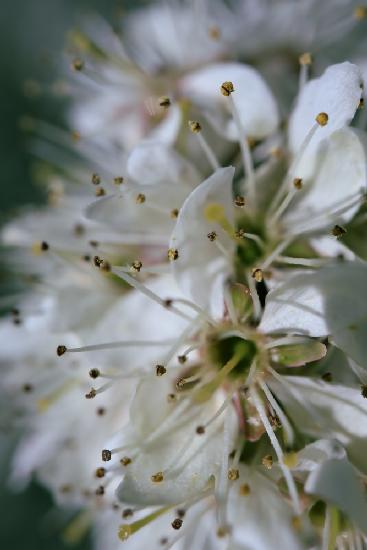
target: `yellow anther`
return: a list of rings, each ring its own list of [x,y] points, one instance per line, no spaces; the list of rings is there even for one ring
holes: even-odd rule
[[[125,456],[121,459],[120,460],[120,464],[125,467],[132,463],[132,459],[126,456]]]
[[[365,6],[357,6],[354,10],[354,16],[357,20],[361,20],[367,17],[367,7]]]
[[[305,65],[310,65],[312,62],[312,56],[310,52],[305,52],[299,56],[299,64],[304,66]]]
[[[303,182],[302,178],[294,178],[293,181],[293,186],[298,190],[302,189],[303,186]]]
[[[327,113],[323,112],[322,112],[318,114],[315,119],[318,124],[322,127],[327,125],[329,118]]]
[[[137,260],[131,264],[130,269],[133,272],[140,272],[143,265],[141,261]]]
[[[136,198],[136,202],[137,204],[141,204],[145,203],[146,199],[146,196],[144,194],[140,193],[139,193]]]
[[[98,187],[95,192],[95,196],[97,197],[101,197],[105,195],[106,194],[104,189],[102,187]]]
[[[339,238],[345,234],[347,232],[345,228],[339,225],[335,225],[332,230],[332,235],[338,238]]]
[[[284,455],[283,461],[285,465],[289,468],[294,468],[297,466],[298,462],[298,454],[295,452],[289,452]]]
[[[210,38],[217,41],[218,40],[221,38],[221,34],[220,30],[218,26],[211,26],[208,30],[208,34]]]
[[[120,539],[120,540],[124,541],[128,539],[132,533],[132,530],[130,525],[126,524],[119,526],[118,536]]]
[[[118,176],[113,179],[114,184],[116,185],[120,185],[124,183],[124,178],[122,176]]]
[[[81,71],[84,67],[84,62],[82,59],[78,58],[74,59],[71,65],[72,69],[76,71]]]
[[[95,476],[98,478],[102,478],[104,477],[106,473],[106,469],[103,467],[98,467],[95,472]]]
[[[272,468],[273,464],[273,458],[271,454],[270,454],[263,456],[262,462],[263,466],[264,466],[269,470]]]
[[[164,478],[163,472],[157,472],[157,473],[152,475],[151,477],[151,481],[155,483],[158,483],[163,482]]]
[[[259,268],[255,268],[252,272],[252,276],[255,280],[255,281],[259,283],[263,281],[263,271]]]
[[[227,81],[223,82],[220,88],[221,94],[227,97],[231,95],[235,90],[234,91],[234,86],[232,82],[230,81]]]
[[[238,479],[239,479],[239,471],[240,470],[231,468],[231,469],[228,470],[228,478],[230,481],[234,481]]]
[[[101,183],[101,179],[99,175],[95,173],[93,173],[91,177],[91,182],[95,185],[99,185]]]
[[[300,530],[302,526],[302,521],[300,517],[301,516],[294,516],[291,521],[292,528],[297,531],[301,531]]]
[[[156,375],[159,377],[163,376],[167,371],[167,369],[162,365],[156,365]]]
[[[241,485],[239,490],[239,494],[242,496],[246,496],[250,495],[251,491],[251,490],[250,486],[246,483],[246,484]]]
[[[169,97],[165,96],[164,96],[159,99],[159,106],[160,106],[166,109],[171,106],[171,101]]]
[[[245,197],[240,195],[237,195],[235,198],[234,203],[237,207],[242,208],[245,206]]]
[[[173,210],[172,208],[170,215],[172,219],[176,219],[178,217],[179,213],[179,209],[175,208]]]
[[[201,132],[202,128],[199,122],[197,121],[191,121],[191,119],[188,123],[190,129],[192,133],[197,133]]]
[[[179,254],[177,249],[170,248],[167,252],[167,256],[170,261],[174,261],[178,259],[179,258]]]

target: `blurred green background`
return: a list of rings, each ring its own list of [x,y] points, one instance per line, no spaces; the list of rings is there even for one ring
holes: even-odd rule
[[[42,200],[41,192],[31,182],[32,157],[26,135],[20,130],[19,119],[26,114],[57,124],[62,121],[64,104],[45,93],[33,98],[24,94],[25,83],[30,80],[39,81],[43,89],[56,77],[65,42],[65,33],[75,25],[85,12],[96,11],[108,19],[113,21],[121,9],[138,6],[148,2],[141,0],[120,1],[112,0],[2,0],[0,10],[0,62],[1,66],[0,105],[0,159],[1,181],[0,189],[1,223],[16,209],[25,204],[38,203]],[[9,467],[9,458],[15,442],[6,432],[0,432],[0,481],[1,485],[0,500],[0,548],[16,550],[62,550],[66,548],[59,535],[66,519],[56,511],[48,493],[35,483],[25,492],[14,494],[8,485]],[[75,550],[85,550],[91,547],[90,540],[86,539],[79,546],[73,546]],[[56,527],[50,529],[50,523]]]

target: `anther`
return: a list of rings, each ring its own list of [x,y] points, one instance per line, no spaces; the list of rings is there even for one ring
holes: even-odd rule
[[[237,469],[232,468],[228,470],[228,478],[230,481],[234,481],[238,479],[239,477],[239,470]]]
[[[216,240],[217,236],[217,233],[214,231],[211,232],[207,234],[207,238],[212,242]]]
[[[99,369],[95,368],[94,368],[89,371],[89,376],[94,379],[98,378],[100,376],[100,372]]]
[[[332,230],[332,235],[338,238],[342,237],[347,232],[345,228],[339,225],[335,225]]]
[[[106,194],[104,189],[102,187],[98,187],[95,192],[95,196],[97,197],[101,197],[105,195]]]
[[[102,458],[102,461],[106,462],[111,460],[112,456],[112,452],[111,451],[107,449],[103,449],[101,454]]]
[[[32,392],[33,388],[34,387],[30,384],[28,383],[24,383],[26,384],[23,384],[22,388],[23,392],[28,393]]]
[[[164,301],[164,305],[166,308],[170,308],[172,306],[173,300],[168,298],[169,299],[165,299]]]
[[[121,459],[120,460],[120,464],[125,467],[132,463],[132,459],[126,456],[125,456]]]
[[[167,256],[170,261],[174,261],[178,259],[179,255],[179,254],[177,249],[170,248],[169,250],[168,248]]]
[[[151,477],[151,481],[155,483],[159,483],[163,481],[164,479],[164,477],[163,472],[157,472],[157,473],[152,475]]]
[[[178,358],[178,362],[181,364],[185,364],[187,361],[187,356],[185,355],[179,355]]]
[[[167,371],[167,369],[162,365],[156,365],[156,375],[159,377],[163,376]]]
[[[230,81],[226,81],[221,85],[220,90],[222,94],[223,95],[227,97],[231,95],[234,91],[234,87],[232,82]]]
[[[100,486],[96,489],[95,494],[99,496],[100,496],[104,495],[105,491],[104,487],[102,486]]]
[[[75,235],[78,236],[82,236],[85,232],[85,227],[80,223],[75,224],[75,225],[73,230]]]
[[[181,518],[175,518],[171,524],[173,528],[173,529],[178,530],[182,527],[183,521]]]
[[[85,393],[85,398],[88,399],[92,399],[96,397],[97,393],[95,389],[94,388],[90,388],[92,389],[86,394]]]
[[[91,177],[91,182],[95,185],[99,185],[101,181],[101,180],[100,176],[96,173],[93,173]]]
[[[135,261],[131,264],[130,269],[133,272],[140,272],[141,269],[143,265],[142,262],[137,260],[138,261]]]
[[[120,540],[124,541],[128,539],[132,533],[132,529],[130,525],[126,524],[119,526],[118,536],[120,539]]]
[[[361,388],[361,394],[363,397],[367,399],[367,385],[362,385]]]
[[[133,510],[129,508],[127,508],[122,511],[122,518],[127,518],[132,516],[133,514]]]
[[[333,376],[331,372],[327,372],[325,373],[321,376],[322,380],[329,383],[332,382],[333,378]]]
[[[234,202],[235,206],[242,208],[245,206],[245,197],[238,195],[235,198]]]
[[[196,433],[199,435],[203,435],[205,432],[205,427],[202,425],[200,425],[196,427]]]
[[[170,215],[172,219],[177,219],[179,214],[179,209],[175,208],[171,210]]]
[[[159,106],[164,108],[166,109],[171,106],[171,101],[169,97],[165,96],[164,96],[159,99]]]
[[[246,483],[242,485],[241,485],[239,490],[239,494],[242,496],[246,496],[250,495],[251,491],[251,490],[250,486]]]
[[[219,526],[216,533],[219,538],[223,538],[228,535],[230,534],[230,530],[229,526]]]
[[[306,65],[310,65],[312,62],[312,56],[310,52],[305,52],[299,56],[299,64],[304,66]]]
[[[82,71],[84,67],[84,62],[82,59],[78,58],[77,58],[73,60],[72,65],[71,65],[73,70],[78,71]]]
[[[178,509],[177,508],[176,513],[179,518],[181,518],[185,517],[186,513],[186,510],[184,509]]]
[[[367,7],[365,6],[357,6],[354,10],[354,15],[355,19],[359,20],[363,20],[367,15]]]
[[[171,393],[167,395],[167,399],[168,403],[172,403],[176,401],[177,398],[175,394]]]
[[[89,242],[90,246],[94,247],[94,248],[98,247],[98,241],[94,240],[90,240]]]
[[[302,522],[300,516],[293,516],[291,520],[291,524],[293,529],[297,531],[301,531],[300,530],[302,526]]]
[[[168,538],[166,537],[162,537],[159,541],[160,545],[165,546],[168,542]]]
[[[99,267],[100,267],[101,270],[105,272],[110,272],[111,270],[111,265],[108,261],[104,260],[102,260]]]
[[[197,133],[201,132],[202,128],[199,122],[197,121],[191,121],[191,119],[188,123],[190,129],[192,133]]]
[[[98,478],[102,478],[104,477],[106,473],[106,469],[103,467],[98,467],[95,472],[95,476]]]
[[[255,280],[255,281],[259,283],[263,281],[263,273],[262,269],[258,268],[254,268],[252,272],[252,276]]]
[[[211,39],[216,41],[220,39],[221,35],[221,34],[220,30],[218,26],[211,26],[208,30],[208,34]]]
[[[119,185],[123,184],[124,180],[125,179],[121,176],[120,176],[113,178],[113,182],[115,185]]]
[[[145,203],[146,199],[146,196],[144,194],[140,193],[139,193],[136,198],[136,202],[137,204],[141,204]]]
[[[57,349],[56,352],[59,357],[65,354],[67,350],[67,347],[64,345],[59,345],[58,347],[57,345]]]
[[[315,119],[318,124],[322,127],[327,125],[328,121],[329,118],[327,113],[323,112],[322,112],[318,114]]]
[[[102,262],[102,261],[99,256],[94,256],[93,261],[94,265],[99,268]]]
[[[90,262],[91,258],[91,256],[87,254],[85,255],[84,255],[82,259],[86,262]]]
[[[358,107],[358,109],[363,109],[365,105],[365,102],[363,97],[361,97]]]
[[[106,411],[104,407],[99,407],[98,409],[97,407],[96,413],[98,416],[102,416],[104,415]]]
[[[49,250],[49,244],[47,242],[43,241],[42,241],[40,245],[40,247],[41,251],[45,251]]]
[[[262,459],[262,465],[266,467],[269,471],[272,468],[273,464],[273,458],[271,454],[267,454],[269,455],[265,455]]]
[[[293,185],[295,189],[300,190],[301,190],[303,186],[303,182],[302,178],[294,178],[293,181]]]

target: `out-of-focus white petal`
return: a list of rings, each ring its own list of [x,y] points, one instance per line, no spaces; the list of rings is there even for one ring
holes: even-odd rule
[[[327,383],[321,380],[302,377],[283,377],[292,390],[292,394],[280,381],[268,380],[270,386],[282,403],[290,417],[298,426],[302,426],[302,431],[315,437],[321,437],[334,438],[341,443],[346,450],[349,458],[354,465],[363,472],[367,473],[367,462],[365,458],[367,451],[367,425],[366,421],[367,407],[367,401],[362,396],[359,390],[339,385]],[[310,410],[314,410],[314,414],[310,414]]]
[[[218,242],[231,254],[234,246],[233,242],[219,224],[213,221],[208,221],[207,209],[213,206],[217,208],[230,224],[233,225],[232,181],[235,168],[227,167],[218,170],[191,193],[183,205],[171,238],[171,247],[178,250],[178,259],[172,262],[174,274],[179,284],[185,293],[204,309],[209,310],[215,299],[216,303],[216,314],[218,305],[223,310],[222,292],[220,288],[224,276],[229,274],[232,266],[228,259],[216,245],[216,241],[210,242],[207,236],[210,232],[216,231]],[[215,288],[219,293],[214,295]]]
[[[289,232],[297,232],[297,229],[302,228],[302,232],[331,227],[337,223],[345,223],[351,219],[361,205],[355,201],[353,206],[336,216],[334,213],[358,197],[358,194],[365,190],[367,181],[365,150],[356,132],[349,128],[345,128],[335,132],[321,144],[317,154],[312,175],[305,177],[302,189],[285,214],[284,222]],[[296,176],[303,177],[302,169]]]
[[[367,528],[367,501],[362,488],[362,482],[358,478],[354,469],[345,457],[344,459],[333,459],[324,461],[316,468],[312,471],[307,480],[305,486],[305,492],[320,497],[328,503],[335,505],[357,524],[362,531],[366,532]]]
[[[360,262],[349,262],[336,264],[312,274],[303,274],[295,276],[269,294],[260,328],[264,332],[304,332],[312,336],[324,336],[329,335],[333,343],[362,366],[367,367],[367,322],[367,305],[366,294],[367,264]]]
[[[329,118],[327,125],[318,129],[307,150],[315,150],[320,141],[351,122],[358,107],[361,95],[362,78],[359,68],[355,65],[348,62],[338,64],[329,66],[322,76],[308,82],[300,94],[289,122],[289,145],[292,152],[297,153],[307,134],[315,123],[316,116],[322,112],[327,113]]]
[[[218,133],[231,140],[239,140],[238,132],[231,115],[229,99],[220,94],[220,85],[227,80],[233,82],[235,91],[232,95],[244,129],[247,135],[256,138],[261,139],[274,132],[278,126],[279,116],[275,100],[269,88],[259,73],[251,67],[240,63],[218,63],[203,68],[185,77],[182,83],[182,90],[193,102],[209,120]]]

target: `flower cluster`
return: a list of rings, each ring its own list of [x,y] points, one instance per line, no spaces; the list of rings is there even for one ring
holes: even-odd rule
[[[58,504],[75,510],[75,519],[65,528],[64,537],[73,542],[92,527],[97,548],[178,548],[246,550],[364,548],[367,543],[367,427],[366,320],[367,240],[366,211],[367,158],[364,105],[363,21],[367,8],[347,1],[247,2],[176,2],[155,5],[130,14],[119,33],[95,18],[71,35],[71,77],[66,87],[72,98],[70,113],[71,133],[34,121],[37,154],[43,158],[49,205],[24,213],[4,227],[2,235],[13,270],[21,275],[29,290],[9,299],[16,305],[1,322],[2,394],[9,423],[24,429],[13,460],[13,483],[25,484],[33,475],[52,491]]]

